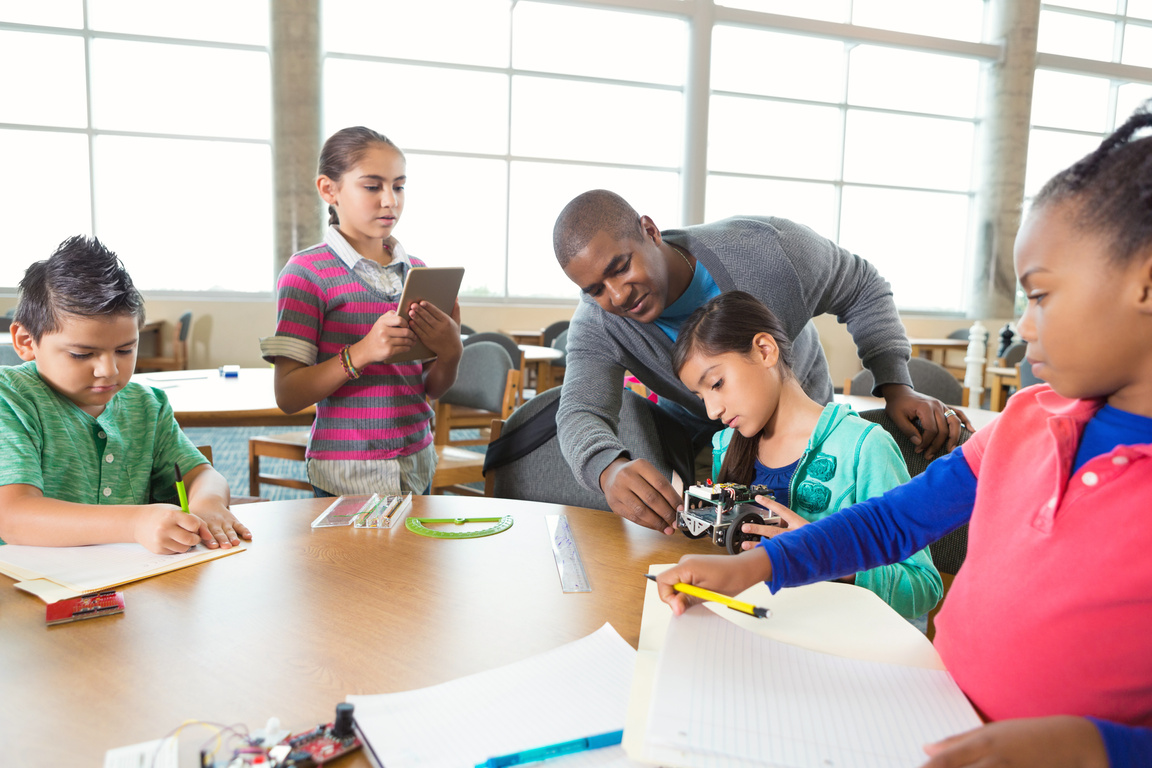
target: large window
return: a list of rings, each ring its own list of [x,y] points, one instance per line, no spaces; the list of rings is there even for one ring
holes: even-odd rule
[[[408,154],[408,204],[397,234],[412,253],[436,265],[466,264],[465,297],[497,301],[573,301],[577,292],[554,263],[550,232],[557,213],[575,194],[597,187],[617,190],[664,228],[740,214],[778,215],[796,220],[872,261],[892,284],[901,309],[953,313],[965,310],[976,246],[974,234],[986,68],[1000,51],[985,41],[987,2],[981,0],[321,0],[321,93],[316,96],[324,137],[347,125],[366,124],[390,136]],[[130,0],[0,1],[0,171],[9,182],[0,192],[0,218],[11,258],[0,259],[0,288],[15,285],[27,264],[73,233],[93,232],[120,253],[143,290],[269,295],[274,282],[269,16],[283,7],[267,0],[211,0],[177,4]],[[1152,0],[1058,0],[1042,6],[1026,193],[1089,150],[1152,92]]]
[[[388,135],[407,153],[409,178],[406,211],[396,234],[410,251],[432,264],[466,264],[465,292],[473,296],[536,298],[575,298],[576,290],[557,267],[551,248],[551,227],[562,206],[577,194],[591,188],[613,188],[667,227],[680,222],[680,169],[684,148],[684,85],[688,44],[687,22],[682,18],[608,9],[509,0],[423,0],[419,3],[370,0],[327,0],[324,4],[324,124],[326,136],[347,125],[366,124]]]
[[[963,266],[972,251],[969,234],[975,185],[974,162],[982,62],[952,52],[946,55],[765,28],[720,24],[713,32],[706,219],[743,214],[775,215],[799,221],[874,263],[891,284],[901,308],[958,312],[964,307]],[[916,28],[916,14],[887,17],[877,8],[867,18],[874,23],[900,20]],[[952,3],[966,8],[978,23],[982,2]],[[768,11],[780,2],[743,3]],[[815,4],[811,10],[829,11],[828,4]],[[858,13],[868,4],[856,2]]]
[[[1026,188],[1026,196],[1033,196],[1050,177],[1097,147],[1104,136],[1125,121],[1142,101],[1152,98],[1152,0],[1062,0],[1042,6],[1038,40],[1038,69],[1035,76]],[[1134,67],[1145,68],[1144,72],[1134,71]]]
[[[216,0],[175,4],[130,0],[57,0],[48,4],[4,1],[0,5],[0,141],[0,207],[7,255],[0,263],[0,286],[15,286],[29,262],[48,257],[55,244],[77,233],[95,234],[120,255],[141,290],[266,293],[271,290],[272,212],[268,14],[267,0]]]

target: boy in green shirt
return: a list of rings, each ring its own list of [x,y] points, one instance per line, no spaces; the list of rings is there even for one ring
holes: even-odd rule
[[[0,528],[0,539],[7,543],[49,546],[76,546],[113,542],[136,542],[159,554],[184,552],[201,541],[209,548],[231,548],[252,535],[230,512],[228,484],[181,431],[163,392],[130,382],[135,365],[140,327],[144,319],[143,301],[117,256],[95,239],[78,236],[65,241],[49,259],[30,265],[20,285],[20,298],[11,328],[14,346],[24,365],[0,368]],[[180,466],[188,492],[190,514],[182,513],[175,501],[175,466]]]

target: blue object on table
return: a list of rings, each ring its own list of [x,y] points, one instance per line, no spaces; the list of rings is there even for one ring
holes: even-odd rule
[[[502,768],[546,759],[559,756],[616,745],[622,743],[623,731],[620,730],[538,748],[531,749],[512,754],[490,758],[486,761],[477,765],[476,768]]]

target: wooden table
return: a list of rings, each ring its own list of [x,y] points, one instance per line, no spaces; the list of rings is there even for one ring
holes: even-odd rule
[[[864,396],[835,394],[834,398],[835,402],[851,405],[853,409],[857,412],[885,407],[886,403],[883,398]],[[996,418],[999,414],[993,411],[980,408],[955,406],[950,405],[946,407],[965,413],[975,430],[978,430]]]
[[[274,389],[274,369],[269,368],[242,368],[237,377],[222,377],[217,369],[201,369],[135,374],[132,381],[163,390],[171,403],[178,423],[183,427],[260,426],[310,426],[315,417],[315,405],[294,414],[286,414],[276,405]]]
[[[500,331],[515,340],[517,344],[534,345],[542,345],[544,337],[544,332],[541,328],[534,330],[506,330]]]
[[[522,380],[526,380],[527,369],[534,367],[536,375],[536,393],[538,394],[552,387],[551,362],[562,357],[564,353],[560,350],[549,347],[522,344],[518,344],[519,348],[523,354],[524,367],[522,371]]]
[[[966,352],[969,345],[969,339],[931,338],[910,338],[911,350],[911,355],[915,357],[919,356],[937,363],[952,372],[959,380],[963,381],[966,370],[966,365],[952,366],[947,364],[947,356],[949,351],[957,351]]]
[[[46,628],[44,602],[0,581],[0,721],[6,734],[5,765],[97,766],[107,749],[164,737],[189,718],[259,728],[273,715],[295,733],[332,720],[335,705],[350,694],[389,693],[427,686],[523,659],[587,635],[608,621],[634,647],[638,641],[647,566],[677,561],[683,553],[720,553],[707,538],[693,541],[681,535],[664,536],[602,511],[499,499],[439,496],[414,498],[414,517],[514,516],[512,529],[483,539],[443,540],[421,537],[404,530],[310,529],[309,524],[329,502],[313,499],[245,505],[239,513],[256,537],[248,551],[124,586],[124,614]],[[562,593],[543,516],[566,514],[593,590],[589,593]],[[196,751],[212,734],[204,728],[187,728],[181,737],[181,766],[198,765]],[[332,764],[336,768],[369,765],[361,751]]]
[[[1002,411],[1011,387],[1020,388],[1020,374],[1019,365],[1011,367],[991,366],[986,369],[986,374],[989,379],[990,400],[989,405],[990,411]]]

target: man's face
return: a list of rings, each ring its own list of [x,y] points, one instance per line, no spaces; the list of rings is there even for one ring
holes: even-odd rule
[[[637,238],[619,239],[606,232],[600,232],[580,251],[575,255],[564,269],[567,276],[608,313],[648,324],[660,316],[668,304],[669,286],[669,272],[666,259],[659,247],[659,232],[647,217],[641,217],[642,230]]]

